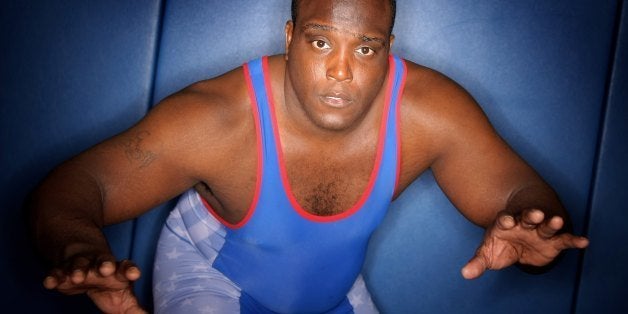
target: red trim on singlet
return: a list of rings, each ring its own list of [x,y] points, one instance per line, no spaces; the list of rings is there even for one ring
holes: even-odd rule
[[[233,229],[237,229],[243,227],[251,218],[257,206],[260,194],[263,171],[263,157],[262,140],[259,111],[252,82],[250,76],[249,65],[245,63],[243,66],[243,70],[247,87],[250,103],[255,125],[257,152],[257,169],[255,190],[253,199],[244,218],[239,222],[235,224],[230,223],[217,214],[210,204],[205,199],[199,195],[200,199],[211,215],[227,227]]]
[[[262,59],[265,86],[268,98],[273,124],[273,130],[276,141],[276,149],[278,156],[279,166],[283,185],[288,198],[294,208],[302,217],[315,222],[332,222],[347,218],[359,210],[371,194],[374,185],[377,178],[377,174],[380,167],[384,147],[386,128],[389,112],[390,103],[395,71],[395,62],[392,62],[392,55],[389,59],[389,69],[388,80],[385,100],[378,138],[376,155],[376,159],[366,188],[355,205],[341,213],[329,216],[321,216],[310,213],[303,209],[294,196],[287,176],[281,142],[278,130],[278,126],[275,109],[274,98],[270,84],[270,75],[267,56]]]
[[[400,110],[401,106],[401,101],[405,87],[407,75],[407,66],[404,59],[400,59],[403,66],[403,72],[402,79],[397,95],[396,108],[397,147],[397,172],[395,181],[394,196],[397,196],[401,171],[402,155],[402,148],[401,119],[401,114]]]

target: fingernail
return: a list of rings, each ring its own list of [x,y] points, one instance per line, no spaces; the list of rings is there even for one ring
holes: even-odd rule
[[[502,227],[509,228],[513,227],[514,225],[514,218],[511,216],[503,216],[500,221],[502,226]]]
[[[465,266],[465,267],[462,268],[461,272],[462,276],[466,279],[470,279],[474,277],[475,274],[474,274],[473,270],[472,270]]]
[[[44,287],[48,289],[54,288],[53,287],[55,283],[55,279],[51,276],[46,276],[43,282]]]

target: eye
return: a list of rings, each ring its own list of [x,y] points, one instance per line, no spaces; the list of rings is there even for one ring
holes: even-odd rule
[[[368,47],[361,47],[357,49],[357,52],[360,54],[367,56],[373,55],[375,52],[372,48]]]
[[[326,41],[321,40],[314,40],[312,43],[313,47],[320,50],[327,49],[331,47],[325,42]]]

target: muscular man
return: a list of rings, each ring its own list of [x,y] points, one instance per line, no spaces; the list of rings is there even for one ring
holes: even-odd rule
[[[182,193],[163,230],[157,253],[154,290],[156,311],[167,313],[212,309],[222,312],[376,312],[359,274],[369,236],[384,216],[387,206],[426,169],[431,168],[443,191],[467,219],[486,228],[486,235],[475,255],[461,271],[464,278],[476,278],[488,269],[500,269],[516,263],[533,266],[547,265],[565,248],[585,248],[589,240],[567,233],[569,217],[552,189],[497,135],[474,100],[462,88],[439,73],[390,54],[395,5],[391,0],[354,1],[347,0],[293,1],[293,19],[286,24],[286,54],[261,58],[216,78],[199,82],[165,99],[137,125],[58,166],[29,198],[35,238],[41,253],[54,267],[44,281],[45,287],[69,294],[86,292],[104,312],[142,312],[129,286],[141,273],[131,261],[115,261],[101,231],[102,226],[131,219]]]

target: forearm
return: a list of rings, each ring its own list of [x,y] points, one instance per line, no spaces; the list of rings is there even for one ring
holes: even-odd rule
[[[550,219],[555,216],[561,217],[564,222],[561,232],[567,231],[571,233],[572,227],[571,220],[568,213],[555,192],[551,187],[543,182],[532,183],[515,190],[508,199],[504,210],[515,217],[519,216],[526,210],[530,210],[535,209],[540,210],[544,213],[545,219]]]
[[[75,254],[82,252],[104,253],[110,251],[105,238],[101,230],[103,226],[103,208],[101,190],[96,180],[88,173],[69,162],[57,168],[31,193],[26,201],[25,205],[30,215],[30,228],[35,247],[46,262],[56,264]]]

